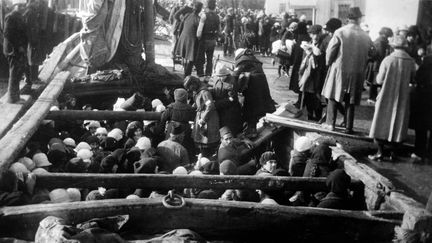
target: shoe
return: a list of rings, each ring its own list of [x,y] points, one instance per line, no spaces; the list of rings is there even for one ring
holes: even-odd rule
[[[335,130],[335,127],[333,125],[329,125],[329,124],[324,123],[320,125],[322,126],[321,127],[326,130],[333,131]]]
[[[384,158],[385,157],[381,154],[377,154],[379,153],[372,155],[368,155],[368,158],[369,160],[381,162]]]

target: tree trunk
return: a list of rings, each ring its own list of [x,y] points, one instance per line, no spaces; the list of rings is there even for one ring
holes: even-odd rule
[[[154,41],[154,13],[153,0],[145,0],[144,3],[144,45],[146,57],[146,60],[147,64],[154,64],[155,62]]]

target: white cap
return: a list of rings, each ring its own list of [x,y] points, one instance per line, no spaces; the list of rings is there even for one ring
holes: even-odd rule
[[[58,106],[51,106],[50,109],[50,111],[59,111],[60,110]]]
[[[67,139],[66,137],[63,141],[63,143],[67,146],[75,148],[76,147],[76,143],[75,140],[69,137]]]
[[[189,175],[194,176],[199,176],[204,174],[202,172],[198,170],[195,170],[191,172],[190,171]]]
[[[187,175],[188,173],[186,169],[182,166],[181,166],[177,167],[177,168],[173,170],[172,174],[179,175]]]
[[[118,128],[115,128],[109,132],[107,136],[110,137],[114,138],[116,141],[120,141],[123,137],[123,131]]]
[[[50,199],[53,203],[57,203],[70,202],[71,200],[68,193],[65,189],[59,188],[60,189],[55,189],[50,192],[49,195]]]
[[[79,189],[75,188],[69,188],[66,190],[67,192],[71,202],[74,202],[81,201],[81,191],[80,193]]]
[[[32,173],[36,175],[48,174],[50,173],[46,170],[42,168],[37,168],[33,170]]]
[[[141,150],[146,150],[150,148],[151,148],[151,143],[150,139],[144,136],[140,138],[139,138],[135,146],[136,147],[137,147]]]
[[[91,150],[91,146],[87,143],[85,142],[80,142],[75,148],[74,150],[77,152],[78,152],[83,149],[86,149]]]
[[[240,48],[236,50],[235,53],[235,58],[236,58],[247,49],[244,48]]]
[[[36,165],[36,167],[43,167],[52,165],[49,161],[46,154],[42,153],[38,153],[34,154],[32,159]]]
[[[19,159],[18,162],[26,166],[26,168],[30,171],[31,171],[36,168],[36,163],[35,165],[34,161],[27,157],[23,157]]]
[[[167,109],[166,108],[163,104],[161,104],[157,106],[155,110],[157,112],[163,112]]]
[[[125,198],[128,199],[139,199],[140,197],[134,194],[130,194],[132,195],[129,195]]]
[[[157,106],[162,105],[164,104],[158,99],[153,99],[155,100],[152,100],[151,104],[153,109],[155,109]]]
[[[294,143],[294,149],[298,151],[299,152],[303,152],[309,150],[313,145],[313,141],[309,138],[305,136],[301,136],[303,137],[299,137]]]
[[[17,162],[13,163],[10,167],[9,170],[15,173],[30,173],[30,172],[24,164]]]
[[[95,133],[96,135],[100,134],[104,134],[107,135],[108,133],[107,129],[103,127],[98,127],[100,128],[97,128]]]
[[[89,163],[91,162],[91,157],[93,156],[93,152],[88,149],[82,149],[77,152],[77,157],[82,159],[84,162]]]

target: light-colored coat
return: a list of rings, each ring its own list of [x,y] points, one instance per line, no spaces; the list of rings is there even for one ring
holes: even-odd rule
[[[365,68],[367,63],[369,53],[372,49],[373,44],[369,36],[356,24],[348,24],[335,32],[328,46],[326,53],[326,64],[330,67],[325,82],[322,93],[323,96],[329,99],[334,99],[338,102],[343,102],[345,94],[350,93],[350,104],[359,104],[361,99],[361,95],[363,88]]]
[[[220,138],[219,133],[219,118],[214,102],[213,98],[210,92],[205,88],[201,87],[197,92],[197,93],[194,97],[197,110],[194,127],[192,134],[195,143],[206,144],[211,144],[219,142]],[[201,127],[198,123],[201,119],[205,121],[205,125]]]
[[[381,64],[376,80],[378,84],[382,84],[382,88],[377,98],[374,115],[370,132],[370,137],[378,139],[385,140],[392,142],[401,142],[405,139],[407,132],[409,120],[410,105],[409,88],[409,84],[414,78],[416,69],[414,60],[404,51],[400,50],[397,50],[389,56],[385,58]]]

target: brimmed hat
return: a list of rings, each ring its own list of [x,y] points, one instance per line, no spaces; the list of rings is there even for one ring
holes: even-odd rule
[[[76,147],[76,143],[74,139],[70,138],[65,138],[63,141],[63,143],[67,146],[75,148]]]
[[[233,175],[237,174],[237,167],[233,161],[229,160],[225,160],[220,164],[219,169],[220,173],[222,173],[224,175]]]
[[[108,133],[107,129],[103,127],[99,127],[98,129],[97,127],[95,134],[97,135],[102,134],[107,135]]]
[[[359,7],[351,7],[349,10],[347,17],[349,19],[357,19],[362,17],[363,16],[364,16],[361,12]]]
[[[187,100],[187,92],[186,90],[182,88],[179,88],[174,90],[174,99],[175,101],[186,102]]]
[[[38,168],[41,167],[50,166],[52,165],[49,161],[46,154],[42,153],[38,153],[34,154],[32,159]]]
[[[301,136],[303,137],[299,137],[294,143],[294,149],[299,152],[303,152],[309,150],[313,145],[313,141],[309,138],[305,136]]]
[[[332,33],[333,33],[342,26],[342,21],[339,19],[335,18],[331,18],[331,20],[330,18],[326,24],[325,23],[324,29]]]
[[[231,129],[230,131],[229,127],[225,126],[219,129],[220,137],[222,137],[227,134],[232,134]]]
[[[404,48],[408,46],[407,39],[402,36],[395,36],[390,44],[393,48]]]
[[[30,173],[30,172],[24,164],[17,162],[13,163],[10,167],[9,170],[15,173]]]
[[[18,162],[26,166],[26,168],[30,171],[34,170],[36,168],[36,164],[33,161],[33,160],[27,157],[23,157],[19,159]]]
[[[74,151],[75,149],[75,152],[79,152],[80,150],[85,149],[91,150],[91,146],[86,142],[81,142],[75,147]]]
[[[136,147],[140,149],[141,150],[146,150],[150,148],[151,148],[151,142],[149,138],[145,137],[140,137],[142,138],[139,138],[135,146]]]
[[[187,76],[184,80],[184,81],[183,85],[185,89],[189,89],[187,88],[193,84],[195,84],[199,85],[201,83],[200,79],[194,76],[188,75],[190,76]]]
[[[308,33],[314,34],[318,34],[321,33],[322,29],[322,26],[320,25],[313,25],[308,29]]]

